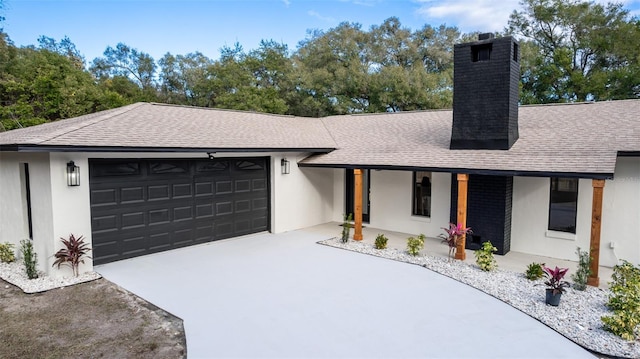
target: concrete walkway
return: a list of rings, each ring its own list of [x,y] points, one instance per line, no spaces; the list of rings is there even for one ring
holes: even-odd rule
[[[537,321],[501,302],[470,287],[420,267],[315,244],[327,236],[304,230],[275,235],[262,234],[175,250],[95,267],[102,276],[185,320],[188,358],[259,357],[318,358],[322,357],[377,358],[594,358],[591,354]]]

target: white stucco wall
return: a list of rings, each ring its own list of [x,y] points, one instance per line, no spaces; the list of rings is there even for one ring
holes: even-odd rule
[[[588,179],[579,179],[577,222],[576,234],[548,231],[550,178],[514,177],[511,243],[511,250],[521,252],[563,259],[577,260],[576,250],[578,246],[583,250],[589,250],[591,231],[592,181]],[[613,180],[606,180],[604,189],[600,255],[600,265],[613,266],[617,263],[617,259],[625,259],[637,265],[640,261],[640,158],[618,158]],[[612,241],[616,243],[616,249],[609,248]]]
[[[600,262],[609,266],[615,264],[618,259],[624,259],[637,265],[640,264],[640,157],[618,157],[613,181],[606,181],[603,198],[603,207],[601,241]],[[615,248],[610,248],[611,241],[615,243]]]
[[[25,239],[29,237],[27,219],[25,213],[25,206],[23,199],[23,192],[21,178],[21,164],[19,155],[12,153],[0,153],[0,243],[10,242],[17,248],[21,239]]]
[[[413,172],[406,171],[371,170],[370,175],[370,219],[368,226],[376,228],[412,234],[424,234],[430,237],[437,237],[442,231],[441,227],[448,227],[450,211],[451,174],[447,173],[432,173],[432,192],[431,217],[412,216]],[[345,170],[337,170],[334,179],[334,202],[333,221],[341,222],[345,207]]]
[[[413,234],[424,234],[429,237],[436,237],[442,233],[442,227],[447,227],[450,217],[451,175],[447,173],[432,173],[431,212],[431,217],[412,216],[413,173],[409,171],[371,171],[371,194],[370,223],[372,227]]]
[[[272,232],[277,233],[303,228],[332,221],[334,206],[334,177],[336,170],[321,168],[303,168],[297,166],[297,160],[306,157],[299,153],[297,157],[289,154],[272,156]],[[284,155],[290,162],[290,174],[281,174],[280,162]]]

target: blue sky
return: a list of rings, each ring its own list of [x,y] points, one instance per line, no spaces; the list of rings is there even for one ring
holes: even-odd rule
[[[511,12],[519,7],[518,0],[293,0],[113,0],[109,1],[87,0],[44,1],[28,0],[3,0],[4,30],[18,46],[36,44],[40,34],[59,40],[67,35],[89,62],[102,54],[105,48],[121,42],[150,54],[158,61],[165,53],[182,54],[199,51],[211,58],[218,58],[220,48],[238,42],[247,50],[257,47],[261,39],[270,39],[288,44],[290,50],[295,50],[298,42],[305,38],[308,29],[329,29],[343,22],[358,22],[366,30],[392,16],[398,17],[402,25],[413,30],[421,28],[426,24],[457,26],[462,32],[481,31],[497,31],[503,29]],[[625,7],[636,15],[640,15],[640,0],[624,0]]]

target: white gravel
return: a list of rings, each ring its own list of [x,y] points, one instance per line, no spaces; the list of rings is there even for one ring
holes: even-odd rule
[[[585,291],[579,291],[569,288],[563,295],[559,307],[545,305],[545,287],[542,279],[531,283],[523,274],[498,269],[491,272],[482,271],[477,265],[445,258],[423,255],[414,257],[396,249],[377,250],[372,244],[350,241],[344,245],[337,237],[318,243],[334,247],[422,266],[436,272],[464,283],[495,297],[538,320],[574,342],[592,351],[610,356],[629,358],[640,358],[640,341],[628,342],[602,329],[601,316],[613,314],[605,305],[610,290],[590,287]]]
[[[29,294],[47,291],[52,289],[65,287],[101,278],[100,274],[93,272],[89,272],[82,274],[77,277],[68,277],[54,278],[46,276],[39,272],[39,277],[35,279],[28,279],[23,263],[19,261],[9,263],[4,263],[0,262],[0,278],[22,289],[25,293]]]

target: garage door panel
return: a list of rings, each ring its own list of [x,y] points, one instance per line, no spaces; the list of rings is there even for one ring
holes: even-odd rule
[[[144,189],[141,185],[136,187],[126,187],[120,189],[120,203],[124,204],[127,203],[140,203],[145,200],[144,195]]]
[[[223,180],[221,181],[216,181],[215,184],[215,195],[233,194],[233,184],[231,180]]]
[[[117,203],[116,189],[104,189],[102,190],[95,190],[91,191],[91,196],[92,206],[111,205],[116,205]]]
[[[99,264],[180,247],[262,231],[269,229],[269,201],[267,160],[263,158],[248,159],[182,160],[90,160],[90,183],[94,264]]]

